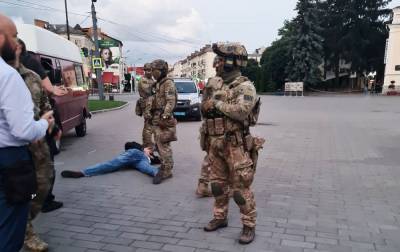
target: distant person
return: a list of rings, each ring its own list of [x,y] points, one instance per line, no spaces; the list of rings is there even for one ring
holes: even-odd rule
[[[176,126],[177,122],[173,115],[173,111],[176,106],[177,98],[177,90],[174,81],[167,76],[168,72],[168,63],[163,60],[159,59],[152,62],[151,66],[153,78],[156,80],[155,89],[154,102],[152,105],[152,116],[151,123],[153,126],[153,130],[155,142],[162,163],[160,168],[160,172],[153,181],[154,184],[159,184],[165,180],[173,177],[172,171],[174,165],[173,154],[171,146],[171,141],[177,141],[176,130]]]
[[[144,120],[144,124],[142,132],[142,140],[144,147],[154,146],[153,139],[153,131],[151,122],[152,116],[151,111],[154,98],[155,83],[152,78],[152,74],[151,63],[146,63],[144,66],[145,75],[140,79],[138,86],[138,90],[140,97],[137,101],[135,111],[137,116],[143,116]]]
[[[20,63],[27,68],[39,75],[42,81],[41,83],[43,88],[50,94],[57,96],[62,96],[68,93],[66,89],[59,87],[53,86],[48,77],[45,70],[39,61],[34,58],[27,52],[25,43],[20,39],[18,40],[21,50]],[[55,170],[54,165],[52,165],[52,172],[51,176],[52,178],[50,188],[46,199],[42,205],[42,212],[46,213],[47,212],[53,211],[62,207],[63,203],[55,200],[55,196],[53,195],[53,191],[55,180],[56,173]],[[61,140],[62,133],[57,124],[55,130],[58,132],[53,132],[54,136],[50,136],[47,133],[46,139],[50,152],[50,158],[54,163],[54,156],[59,152],[56,146],[56,140]],[[53,109],[54,113],[54,117],[57,119],[59,117],[57,111]],[[56,136],[56,138],[53,137]]]
[[[7,17],[0,14],[0,121],[0,237],[0,252],[15,252],[20,250],[23,245],[29,209],[29,204],[32,196],[36,191],[36,181],[33,162],[28,149],[28,143],[41,139],[45,136],[46,132],[54,123],[54,119],[51,111],[45,114],[37,121],[34,120],[34,108],[31,95],[25,83],[17,71],[5,62],[15,60],[15,53],[17,46],[16,40],[17,32],[15,24]]]
[[[65,170],[61,172],[61,176],[65,178],[77,178],[94,176],[114,172],[120,170],[124,168],[133,168],[138,170],[143,173],[147,174],[154,177],[159,173],[159,169],[151,164],[159,164],[160,162],[157,156],[154,156],[151,148],[143,148],[143,146],[135,142],[127,142],[125,145],[125,151],[119,155],[115,158],[111,160],[88,167],[80,171]]]
[[[113,65],[112,55],[112,51],[108,48],[102,48],[100,52],[100,55],[104,63],[104,66],[106,70],[112,63]]]

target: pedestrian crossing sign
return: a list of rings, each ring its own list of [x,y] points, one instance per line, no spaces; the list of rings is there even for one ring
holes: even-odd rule
[[[102,69],[103,67],[102,60],[103,59],[94,57],[93,59],[92,57],[92,65],[93,69]]]

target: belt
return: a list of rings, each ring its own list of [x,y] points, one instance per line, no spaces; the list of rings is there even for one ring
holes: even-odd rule
[[[31,160],[31,155],[28,146],[21,146],[19,147],[8,147],[0,148],[0,167],[9,165],[14,163],[18,161],[27,160]]]

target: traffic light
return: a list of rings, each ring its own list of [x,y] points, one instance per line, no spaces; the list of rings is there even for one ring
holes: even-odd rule
[[[82,48],[81,50],[83,53],[84,57],[88,57],[88,48],[84,48],[86,47]]]

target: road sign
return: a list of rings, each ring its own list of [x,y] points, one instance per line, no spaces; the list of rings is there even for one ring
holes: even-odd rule
[[[92,65],[93,69],[102,69],[103,67],[102,60],[103,59],[94,57],[93,59],[92,57]]]

